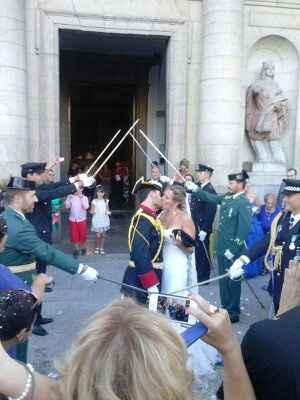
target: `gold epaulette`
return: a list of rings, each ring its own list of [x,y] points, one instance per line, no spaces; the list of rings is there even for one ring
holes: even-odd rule
[[[280,212],[274,219],[271,226],[270,235],[270,240],[268,248],[264,258],[264,263],[266,270],[270,271],[279,270],[281,266],[281,265],[283,246],[279,245],[277,246],[275,245],[278,231],[278,224],[284,212]],[[270,265],[270,263],[268,259],[270,255],[274,256],[274,260],[273,265]]]
[[[142,233],[138,230],[138,225],[141,217],[147,219],[156,230],[159,234],[160,241],[157,252],[155,254],[151,262],[155,262],[159,255],[161,251],[163,243],[163,228],[161,222],[155,218],[147,214],[141,209],[139,209],[135,214],[132,219],[129,227],[128,236],[128,245],[130,253],[132,249],[132,244],[136,234],[137,234],[144,240],[148,247],[151,246],[149,242]]]

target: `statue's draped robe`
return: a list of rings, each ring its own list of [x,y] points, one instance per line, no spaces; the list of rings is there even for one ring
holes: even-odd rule
[[[271,141],[280,139],[281,134],[287,126],[288,122],[288,100],[283,95],[282,91],[276,82],[271,78],[257,79],[247,90],[246,105],[246,130],[251,140],[255,141],[260,140],[266,140]]]

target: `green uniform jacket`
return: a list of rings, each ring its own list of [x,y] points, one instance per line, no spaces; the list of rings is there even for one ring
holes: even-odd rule
[[[220,219],[218,228],[217,252],[217,256],[223,256],[227,249],[234,255],[234,259],[240,256],[244,250],[245,246],[245,241],[250,231],[252,215],[251,207],[250,203],[244,194],[241,194],[234,198],[232,194],[218,195],[209,193],[200,189],[195,192],[195,195],[201,200],[221,205],[220,206]]]
[[[38,237],[32,224],[13,209],[9,207],[2,214],[5,219],[6,219],[8,227],[8,239],[4,251],[0,255],[0,263],[7,266],[15,266],[27,264],[34,262],[38,258],[47,263],[65,271],[71,274],[76,274],[79,266],[79,263],[72,257],[58,250],[42,240]]]

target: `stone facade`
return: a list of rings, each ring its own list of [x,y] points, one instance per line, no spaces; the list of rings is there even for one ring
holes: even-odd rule
[[[209,163],[216,168],[215,184],[222,187],[226,182],[226,173],[240,170],[244,161],[254,161],[254,156],[244,131],[245,99],[246,90],[259,71],[263,61],[272,60],[275,64],[277,82],[289,99],[289,124],[282,140],[288,166],[300,167],[300,129],[299,72],[300,32],[300,0],[124,0],[120,1],[88,0],[11,0],[3,3],[0,13],[1,20],[0,53],[0,119],[1,123],[0,162],[0,177],[5,178],[10,173],[19,173],[19,164],[29,159],[50,161],[60,153],[60,93],[59,70],[59,30],[66,29],[93,31],[129,35],[149,35],[169,38],[165,58],[164,79],[166,87],[164,95],[159,89],[165,84],[157,78],[158,72],[154,69],[148,78],[153,83],[149,91],[147,132],[161,148],[165,147],[168,155],[174,163],[186,156],[194,165],[199,162]],[[165,121],[157,114],[162,108],[165,103]]]

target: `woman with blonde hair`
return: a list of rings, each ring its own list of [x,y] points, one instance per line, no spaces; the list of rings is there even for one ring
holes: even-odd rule
[[[177,291],[189,285],[197,282],[195,264],[193,261],[193,252],[194,254],[193,242],[195,238],[195,227],[192,219],[186,210],[186,193],[184,187],[175,184],[166,188],[162,198],[162,206],[163,210],[159,216],[164,228],[164,239],[163,256],[164,264],[162,282],[162,293],[170,293],[177,292],[178,295],[187,296],[187,291]],[[182,239],[182,234],[190,238],[190,242],[186,244]]]
[[[59,385],[60,399],[67,400],[81,399],[88,400],[126,400],[156,400],[177,399],[187,400],[192,399],[192,373],[186,368],[187,358],[187,353],[182,340],[170,326],[169,322],[159,314],[150,312],[139,306],[131,299],[126,299],[122,301],[118,301],[95,315],[74,344],[70,353],[61,370],[61,379]]]
[[[57,383],[16,362],[9,357],[0,344],[0,393],[17,398],[40,400],[169,400],[189,400],[193,399],[192,388],[193,379],[191,371],[187,367],[187,354],[184,343],[166,319],[158,314],[153,313],[135,303],[130,299],[118,301],[95,315],[76,340],[60,372],[62,376]],[[197,295],[192,296],[196,306],[188,311],[208,327],[208,332],[204,339],[219,350],[224,360],[224,388],[225,400],[256,400],[242,357],[239,344],[233,332],[227,311],[214,307]]]
[[[197,283],[197,277],[194,254],[193,242],[195,238],[195,227],[192,219],[186,210],[186,193],[184,187],[177,185],[173,185],[165,189],[162,201],[163,210],[160,216],[164,229],[164,238],[163,257],[164,263],[162,279],[162,293],[175,293],[181,296],[187,296],[189,291],[181,289]],[[199,384],[203,390],[206,390],[210,380],[215,377],[214,365],[221,360],[216,350],[199,339],[189,350],[190,363]],[[176,328],[179,332],[183,329],[177,326]],[[196,286],[195,290],[197,293],[198,289]]]

